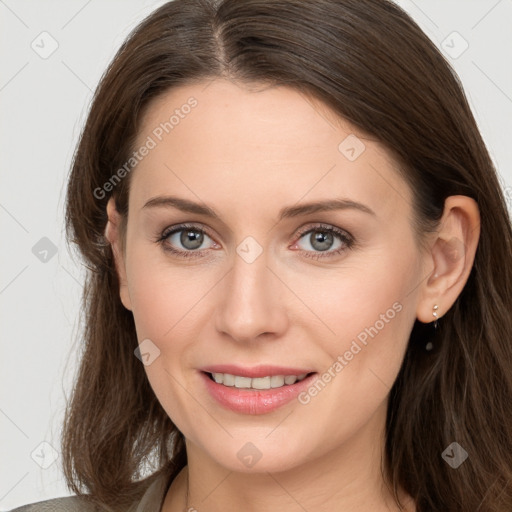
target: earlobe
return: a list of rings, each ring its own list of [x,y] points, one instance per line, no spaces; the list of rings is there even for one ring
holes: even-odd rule
[[[451,196],[446,199],[442,218],[428,257],[431,270],[429,277],[423,283],[421,296],[417,308],[417,317],[420,322],[429,323],[441,318],[452,306],[464,288],[474,262],[480,231],[480,217],[477,203],[471,198],[464,196]]]
[[[121,246],[120,235],[121,216],[115,206],[115,201],[112,196],[107,203],[107,214],[108,218],[105,230],[105,237],[111,245],[114,256],[116,269],[120,285],[120,298],[125,308],[132,311],[131,302],[127,281],[127,277],[123,251]]]

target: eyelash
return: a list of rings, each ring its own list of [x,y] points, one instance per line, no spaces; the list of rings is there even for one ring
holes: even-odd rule
[[[319,224],[315,226],[309,226],[299,231],[298,235],[297,242],[306,234],[317,231],[326,233],[330,233],[339,238],[343,244],[342,247],[333,251],[309,251],[301,250],[303,256],[318,260],[336,256],[348,249],[352,248],[355,242],[353,237],[349,233],[345,231],[330,225]],[[198,251],[196,250],[177,250],[165,242],[172,234],[189,229],[207,235],[213,240],[213,238],[208,231],[193,224],[181,224],[170,228],[168,228],[157,238],[156,243],[162,245],[163,250],[167,251],[181,258],[201,257],[203,252],[207,249]]]

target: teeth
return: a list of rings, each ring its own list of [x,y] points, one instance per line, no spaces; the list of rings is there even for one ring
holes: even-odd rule
[[[271,377],[270,378],[270,386],[271,388],[275,388],[283,386],[285,382],[285,377],[283,376],[273,376]]]
[[[226,386],[239,388],[240,389],[252,389],[263,390],[281,387],[285,385],[291,385],[298,381],[302,380],[306,377],[306,373],[299,375],[287,375],[269,376],[258,378],[252,378],[220,373],[213,373],[212,375],[215,382]]]

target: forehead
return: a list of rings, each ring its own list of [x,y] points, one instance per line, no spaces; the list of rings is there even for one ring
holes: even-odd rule
[[[369,139],[318,101],[288,87],[249,87],[221,79],[172,89],[151,103],[142,120],[135,149],[149,143],[152,147],[133,170],[130,199],[138,209],[149,198],[162,193],[178,193],[192,200],[214,198],[226,206],[268,208],[270,195],[280,204],[315,200],[327,196],[345,196],[355,200],[372,202],[374,209],[391,208],[398,197],[407,198],[410,191],[396,171],[396,164],[380,143]]]

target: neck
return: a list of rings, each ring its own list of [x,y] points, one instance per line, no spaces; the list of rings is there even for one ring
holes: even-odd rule
[[[383,477],[381,469],[384,451],[384,435],[376,435],[375,426],[370,423],[362,427],[350,440],[337,447],[326,447],[325,439],[322,446],[325,452],[289,469],[281,471],[236,472],[219,465],[193,442],[186,440],[188,464],[176,478],[168,491],[162,512],[194,511],[223,512],[234,510],[245,510],[249,512],[262,512],[270,510],[291,511],[302,510],[319,510],[323,512],[371,510],[375,512],[415,512],[414,505],[404,492],[399,493],[400,500],[404,508],[400,509]]]

